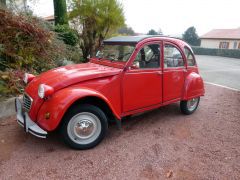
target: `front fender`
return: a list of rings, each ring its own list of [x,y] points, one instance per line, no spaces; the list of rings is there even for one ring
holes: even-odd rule
[[[203,96],[204,94],[205,93],[203,80],[200,75],[194,72],[188,74],[185,80],[184,88],[183,92],[183,96],[182,98],[183,100],[187,100],[196,97]]]
[[[120,116],[118,115],[108,99],[105,96],[98,92],[91,89],[83,88],[69,87],[56,92],[52,97],[44,102],[40,108],[40,109],[37,116],[37,122],[39,126],[48,131],[52,131],[56,129],[58,126],[65,113],[72,104],[78,100],[84,97],[91,96],[97,97],[105,101],[109,106],[116,117],[120,119]],[[48,119],[45,118],[46,113],[50,113],[50,118]]]

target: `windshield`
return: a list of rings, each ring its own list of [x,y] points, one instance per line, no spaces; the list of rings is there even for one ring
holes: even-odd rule
[[[112,60],[110,61],[114,61],[127,62],[130,57],[132,53],[135,48],[135,46],[133,45],[115,45],[111,44],[111,45],[106,44],[102,46],[101,46],[96,54],[96,58],[103,59]]]

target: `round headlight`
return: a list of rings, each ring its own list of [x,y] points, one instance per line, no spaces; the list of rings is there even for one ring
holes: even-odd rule
[[[24,83],[27,84],[28,82],[28,73],[25,73],[23,79]]]
[[[45,94],[45,91],[44,84],[40,84],[38,90],[38,96],[43,99]]]
[[[24,83],[27,84],[32,81],[35,77],[35,76],[31,74],[25,73],[23,79]]]
[[[43,98],[47,98],[53,94],[54,92],[54,90],[51,86],[43,84],[40,84],[38,89],[38,93],[39,97],[43,99]]]

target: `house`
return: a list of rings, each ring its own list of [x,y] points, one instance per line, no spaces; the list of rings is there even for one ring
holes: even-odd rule
[[[200,37],[201,41],[201,47],[207,48],[211,48],[230,49],[240,49],[240,28],[236,28],[238,29],[214,29],[209,32],[205,34]]]
[[[54,25],[55,21],[54,15],[52,15],[42,18],[46,21],[47,21],[53,25]]]

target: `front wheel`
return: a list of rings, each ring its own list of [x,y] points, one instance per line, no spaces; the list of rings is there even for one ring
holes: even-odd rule
[[[103,111],[99,108],[95,106],[87,104],[80,104],[80,105],[72,107],[67,113],[63,119],[63,121],[61,129],[61,133],[65,142],[71,147],[75,149],[88,149],[94,147],[101,142],[103,138],[104,138],[108,128],[108,123],[107,118]]]
[[[196,111],[197,108],[200,101],[200,97],[198,97],[185,101],[181,101],[180,104],[180,108],[182,113],[188,115],[192,114],[195,110]]]

